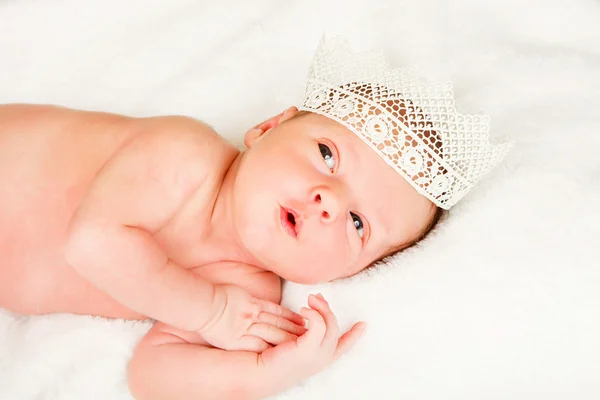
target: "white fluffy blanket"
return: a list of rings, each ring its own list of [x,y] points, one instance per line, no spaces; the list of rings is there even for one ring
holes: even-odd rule
[[[467,197],[423,244],[373,272],[348,281],[316,287],[285,286],[284,303],[299,308],[308,292],[323,291],[345,328],[358,319],[369,322],[367,333],[353,351],[325,372],[277,397],[281,399],[600,399],[600,318],[600,157],[600,3],[589,0],[481,1],[477,0],[293,1],[235,1],[5,0],[0,2],[0,102],[54,103],[79,108],[111,111],[133,115],[186,114],[205,120],[238,144],[245,128],[299,101],[310,58],[323,32],[348,35],[359,46],[380,42],[394,64],[413,64],[428,78],[454,81],[460,111],[491,114],[493,133],[513,135],[518,145],[503,165]],[[63,315],[23,317],[0,311],[0,399],[128,399],[124,370],[135,343],[150,325]]]

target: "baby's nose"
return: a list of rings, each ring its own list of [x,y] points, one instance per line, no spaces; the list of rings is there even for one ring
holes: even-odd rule
[[[338,197],[331,189],[324,187],[319,188],[315,189],[312,195],[312,202],[316,207],[319,213],[321,220],[325,222],[331,222],[336,220],[340,211],[340,206]]]

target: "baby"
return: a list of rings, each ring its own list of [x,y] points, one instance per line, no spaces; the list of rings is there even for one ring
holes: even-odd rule
[[[297,314],[279,305],[282,279],[309,284],[352,276],[381,258],[415,244],[432,228],[443,210],[453,205],[507,152],[511,144],[489,144],[486,119],[457,115],[446,87],[419,84],[404,70],[390,70],[378,53],[354,54],[344,42],[322,42],[312,66],[302,111],[292,107],[249,130],[244,137],[247,150],[239,152],[208,126],[190,118],[174,116],[135,119],[123,116],[46,106],[0,105],[0,290],[0,306],[22,314],[71,313],[130,319],[150,318],[158,321],[139,344],[129,365],[129,388],[136,398],[168,399],[209,398],[252,399],[273,395],[324,369],[355,344],[365,327],[359,322],[343,335],[323,295],[309,296],[308,305]]]

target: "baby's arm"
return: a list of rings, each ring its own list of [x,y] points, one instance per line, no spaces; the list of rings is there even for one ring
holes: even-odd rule
[[[241,351],[227,351],[194,343],[188,343],[179,337],[182,333],[175,336],[171,328],[157,323],[139,344],[129,366],[129,385],[132,395],[138,400],[155,399],[167,399],[171,400],[184,399],[257,399],[276,392],[275,388],[270,388],[275,382],[259,366],[257,353]]]
[[[211,154],[211,148],[219,145],[207,126],[180,117],[163,117],[139,123],[140,132],[110,159],[97,175],[71,222],[66,248],[67,261],[84,277],[127,307],[150,317],[187,330],[198,330],[202,322],[210,320],[214,290],[213,285],[192,272],[174,264],[160,247],[152,235],[161,229],[194,192],[201,186],[208,176],[206,168],[199,168],[196,160]],[[207,148],[198,145],[198,136],[202,137]]]
[[[261,399],[283,391],[326,368],[355,343],[364,328],[360,322],[338,339],[339,329],[335,318],[324,298],[310,295],[309,300],[310,309],[304,309],[303,313],[308,320],[309,330],[295,341],[289,341],[259,354],[251,352],[226,351],[195,344],[189,344],[170,328],[157,324],[140,343],[129,366],[129,388],[136,399],[233,399],[237,400]]]
[[[78,273],[119,302],[129,308],[147,316],[183,330],[200,332],[211,345],[228,349],[260,350],[304,332],[302,317],[275,303],[257,299],[238,287],[230,285],[216,285],[171,260],[154,237],[193,196],[200,192],[204,196],[211,195],[204,185],[215,186],[215,181],[222,171],[214,171],[215,167],[225,169],[238,153],[229,148],[213,130],[197,121],[182,117],[160,117],[140,121],[136,127],[140,132],[111,158],[98,173],[70,224],[65,253],[68,262]],[[270,326],[269,322],[261,322],[265,314],[277,315],[267,321],[280,326]],[[207,223],[210,218],[206,218],[195,223]]]

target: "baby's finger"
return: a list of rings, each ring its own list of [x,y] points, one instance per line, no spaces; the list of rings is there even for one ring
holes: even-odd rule
[[[254,323],[248,330],[248,334],[255,336],[261,339],[270,344],[274,345],[278,345],[285,342],[295,340],[299,337],[297,335],[291,334],[283,330],[279,329],[273,325],[262,323]]]
[[[320,347],[324,336],[326,332],[326,326],[322,316],[319,312],[313,309],[303,307],[300,311],[303,316],[308,320],[308,329],[306,333],[298,338],[297,344],[301,346],[307,345],[313,347]]]
[[[326,331],[325,335],[323,339],[323,345],[329,345],[334,346],[337,342],[340,332],[338,324],[337,319],[331,310],[328,303],[323,297],[319,297],[311,295],[309,298],[309,305],[313,308],[317,309],[321,315],[322,315],[326,325]]]
[[[274,315],[283,317],[300,326],[304,326],[304,320],[302,316],[278,304],[272,302],[266,301],[260,301],[260,305],[263,311]]]
[[[271,347],[267,342],[258,337],[249,335],[246,335],[241,337],[237,344],[235,349],[229,349],[231,350],[250,351],[258,353],[261,353]]]
[[[358,340],[364,332],[366,325],[364,322],[357,323],[339,339],[336,349],[334,353],[334,361],[338,358],[351,348]]]
[[[299,336],[305,333],[307,329],[303,326],[300,326],[283,317],[274,315],[266,312],[260,312],[257,318],[258,322],[263,322],[274,326],[295,335]]]

